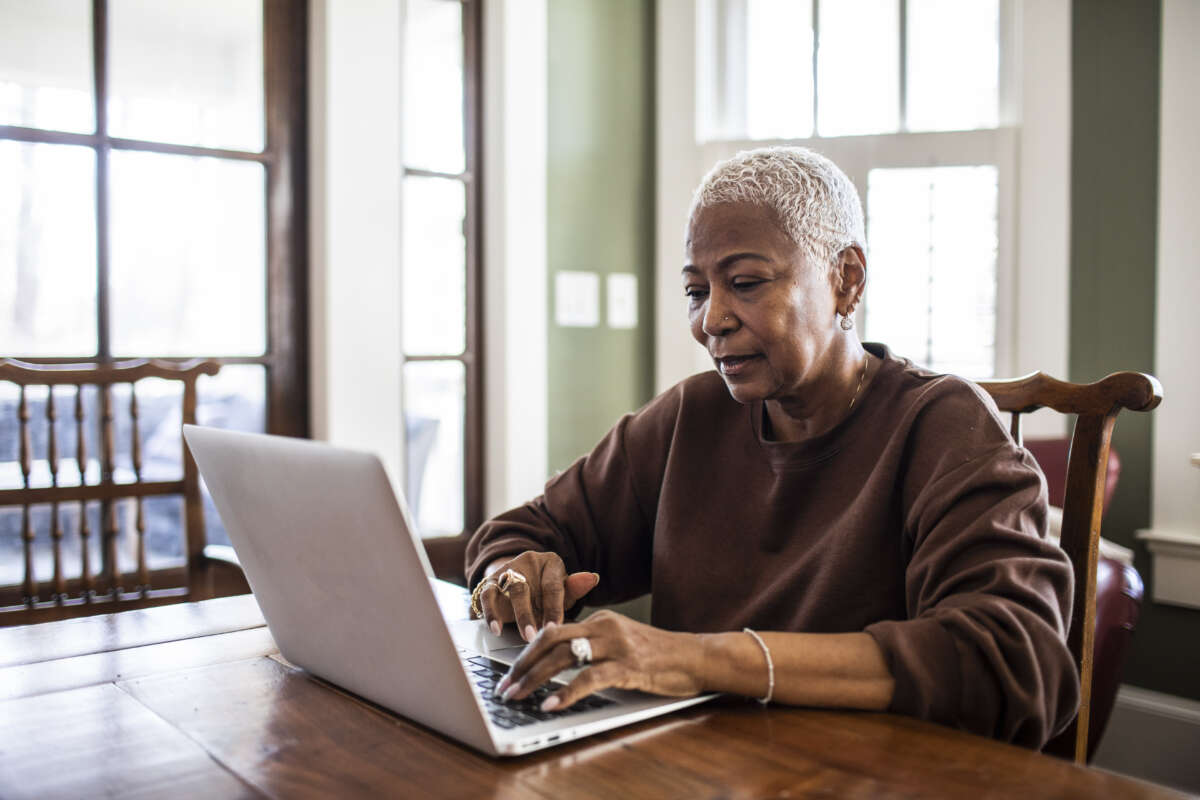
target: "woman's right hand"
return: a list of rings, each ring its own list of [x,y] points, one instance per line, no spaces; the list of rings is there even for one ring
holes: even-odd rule
[[[479,594],[482,617],[494,634],[499,635],[503,623],[515,622],[519,632],[526,641],[531,641],[539,630],[549,623],[562,624],[564,611],[571,608],[599,583],[599,575],[592,572],[579,572],[568,575],[562,560],[556,553],[527,551],[515,557],[503,557],[489,563],[482,583],[487,584]],[[506,592],[500,592],[501,579],[507,570],[512,570],[526,580],[509,579],[504,581]]]

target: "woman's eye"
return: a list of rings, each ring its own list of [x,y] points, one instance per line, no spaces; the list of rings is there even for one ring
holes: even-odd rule
[[[739,280],[732,284],[734,289],[739,290],[745,290],[754,288],[764,283],[764,280]]]
[[[702,289],[689,287],[685,289],[685,295],[692,300],[697,300],[702,298],[707,295],[707,291]]]

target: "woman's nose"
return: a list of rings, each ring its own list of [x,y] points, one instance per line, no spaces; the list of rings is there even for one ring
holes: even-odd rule
[[[727,305],[710,294],[703,318],[702,326],[704,333],[710,336],[718,336],[726,334],[736,326],[735,316],[731,314]]]

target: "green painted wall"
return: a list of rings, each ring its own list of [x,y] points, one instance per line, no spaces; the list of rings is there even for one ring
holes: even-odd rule
[[[1072,106],[1070,340],[1069,370],[1072,381],[1091,381],[1119,368],[1153,372],[1154,356],[1159,120],[1161,3],[1126,0],[1074,0],[1072,27]],[[1126,683],[1200,700],[1200,685],[1193,668],[1200,660],[1200,612],[1153,603],[1148,590],[1123,678]],[[1112,442],[1122,461],[1120,483],[1103,525],[1104,537],[1137,549],[1137,566],[1150,587],[1153,582],[1148,551],[1135,540],[1136,529],[1149,527],[1151,512],[1151,455],[1153,414],[1126,413],[1118,418]],[[1164,386],[1165,403],[1171,402],[1170,386]]]
[[[592,448],[619,416],[644,404],[651,397],[653,372],[654,136],[653,124],[654,50],[653,4],[652,0],[548,0],[548,143],[547,200],[549,297],[548,386],[549,415],[548,466],[558,471]],[[601,284],[600,326],[595,328],[557,327],[554,312],[554,277],[560,269],[599,272]],[[638,275],[639,325],[635,330],[613,330],[605,325],[604,274],[627,271]]]

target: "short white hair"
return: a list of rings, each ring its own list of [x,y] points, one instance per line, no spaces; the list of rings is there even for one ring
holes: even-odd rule
[[[761,206],[774,213],[784,232],[811,259],[832,269],[837,256],[848,246],[857,245],[865,251],[864,218],[858,192],[844,172],[824,156],[803,147],[776,146],[743,151],[715,165],[703,179],[693,195],[689,221],[701,210],[718,204],[743,203]]]

